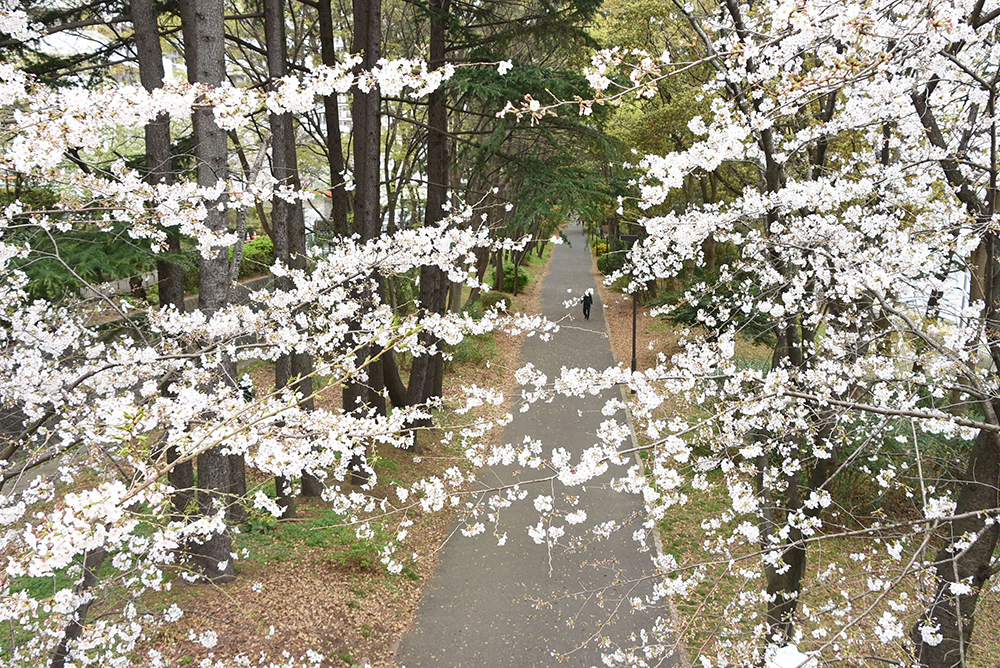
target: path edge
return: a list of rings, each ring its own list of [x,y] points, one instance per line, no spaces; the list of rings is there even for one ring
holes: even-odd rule
[[[634,454],[634,460],[641,470],[645,471],[645,464],[639,455],[639,445],[635,429],[635,425],[629,402],[627,391],[625,385],[617,385],[622,400]],[[691,668],[692,664],[685,648],[678,636],[675,652],[678,657],[680,668]],[[662,560],[665,555],[662,538],[659,530],[654,522],[653,536],[655,549],[658,557]],[[611,342],[611,331],[608,318],[604,318],[605,330],[605,335],[608,341],[613,360],[616,366],[622,365]],[[603,275],[597,270],[596,259],[588,247],[588,253],[591,258],[591,272],[596,281],[603,281]],[[678,615],[673,601],[669,596],[666,600],[672,627],[676,622]],[[606,304],[602,304],[602,308],[606,308]],[[643,500],[644,512],[646,505]]]

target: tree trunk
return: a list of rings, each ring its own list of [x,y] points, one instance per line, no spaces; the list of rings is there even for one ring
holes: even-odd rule
[[[503,254],[502,250],[499,250],[494,253],[494,268],[495,274],[494,279],[493,290],[500,292],[504,291],[503,260]]]
[[[360,235],[362,242],[374,239],[381,231],[379,200],[379,174],[381,139],[380,105],[381,97],[377,88],[373,88],[369,93],[355,92],[352,101],[352,111],[354,139],[354,167],[355,185],[354,208],[354,232]],[[363,52],[363,58],[360,68],[364,70],[373,69],[381,56],[381,0],[354,0],[354,52]]]
[[[226,505],[226,521],[231,526],[237,526],[246,522],[248,517],[245,505],[242,502],[247,493],[246,478],[246,468],[244,456],[231,454],[225,456],[229,471]],[[233,365],[232,377],[235,381],[235,365]]]
[[[804,548],[793,544],[782,552],[780,571],[773,566],[765,566],[766,588],[770,600],[767,604],[766,617],[769,630],[768,638],[778,636],[780,645],[792,641],[793,620],[801,587],[801,581],[805,572],[806,552]],[[802,539],[801,531],[792,528],[787,539],[787,543],[794,543]],[[789,478],[789,486],[797,486],[797,480]],[[799,508],[789,508],[789,512],[794,512]]]
[[[486,273],[489,267],[490,257],[490,253],[488,249],[482,248],[478,248],[474,251],[476,256],[476,274],[477,280],[481,283],[484,281]],[[477,287],[471,290],[466,305],[479,300],[481,295],[481,289]]]
[[[428,96],[427,176],[428,180],[424,226],[436,226],[444,217],[444,207],[446,203],[449,178],[448,124],[446,101],[443,88],[439,88]],[[430,0],[430,35],[428,68],[435,70],[445,66],[446,46],[446,28],[450,4],[450,0]]]
[[[409,405],[408,398],[407,388],[402,382],[392,349],[386,349],[383,354],[383,365],[385,386],[388,391],[390,400],[394,406],[401,407]]]
[[[182,0],[180,4],[186,61],[189,81],[219,87],[225,77],[223,1],[219,0]],[[213,109],[207,106],[196,106],[192,113],[195,148],[197,180],[200,187],[215,187],[226,175],[227,142],[225,134],[215,121]],[[200,512],[205,515],[217,513],[217,503],[227,504],[232,500],[224,498],[233,488],[230,462],[218,446],[198,455],[198,503]],[[199,274],[199,308],[208,318],[225,305],[229,291],[227,249],[217,249],[208,257],[202,257]],[[213,535],[202,543],[191,546],[191,552],[204,577],[214,582],[223,582],[235,579],[235,571],[231,557],[231,538],[227,530]],[[206,213],[204,224],[213,232],[225,232],[229,226],[223,199],[205,203]],[[233,382],[229,374],[224,372],[218,382]]]
[[[131,10],[140,80],[146,91],[152,91],[162,87],[164,74],[156,10],[152,0],[131,0]],[[145,128],[145,142],[147,181],[152,184],[168,184],[172,183],[169,115],[163,113],[147,124]],[[184,312],[183,269],[179,264],[165,260],[157,261],[159,306],[173,305],[179,312]],[[175,227],[166,231],[168,252],[178,254],[181,250],[179,233]]]
[[[227,497],[231,481],[231,470],[229,457],[221,452],[221,448],[214,447],[198,455],[198,503],[199,513],[204,516],[213,516],[231,503],[232,499]],[[231,557],[232,543],[230,533],[226,530],[210,536],[200,543],[192,542],[189,547],[195,566],[205,579],[214,583],[223,583],[235,580],[235,567]]]
[[[373,90],[366,96],[354,101],[365,107],[363,137],[355,128],[356,164],[356,175],[358,186],[355,192],[355,226],[363,241],[373,240],[382,234],[380,173],[381,159],[381,99],[378,91]],[[359,353],[359,363],[367,363],[367,386],[362,391],[362,400],[375,409],[381,415],[387,415],[387,407],[383,393],[385,385],[382,359],[378,356],[381,350],[371,346],[365,346]],[[381,0],[363,0],[369,7],[367,13],[368,26],[366,36],[368,45],[365,49],[366,59],[370,50],[379,55],[377,44],[381,41]],[[384,283],[381,276],[373,275],[374,291],[384,303],[385,297]],[[369,296],[365,301],[368,309],[372,307],[374,300]],[[374,61],[370,64],[366,60],[365,69],[373,67]]]
[[[63,668],[70,657],[72,643],[81,638],[91,602],[88,600],[77,607],[65,629],[63,637],[53,652],[50,668]],[[76,590],[77,594],[84,594],[97,583],[99,571],[107,556],[106,550],[102,547],[86,553],[84,560],[83,576]]]
[[[992,574],[991,561],[1000,533],[1000,526],[995,523],[986,524],[985,518],[994,514],[985,512],[979,515],[951,522],[947,542],[938,552],[935,561],[937,589],[932,605],[911,630],[911,637],[916,647],[916,658],[921,666],[929,668],[956,668],[964,665],[972,635],[977,604],[982,588]],[[996,433],[981,431],[974,444],[964,482],[958,497],[955,513],[959,515],[979,511],[995,511],[1000,505],[997,486],[1000,479],[1000,439]],[[932,645],[924,641],[921,627],[926,626],[939,626],[937,632],[943,637],[940,643]],[[964,540],[969,536],[977,536],[975,542],[965,550],[955,551],[954,544]],[[961,582],[972,587],[967,593],[957,595],[951,592],[951,585]],[[1000,409],[1000,402],[995,402],[995,411]]]
[[[702,244],[702,248],[704,260],[704,267],[706,274],[710,274],[714,272],[716,267],[716,242],[713,236],[708,234]],[[703,203],[712,204],[716,203],[717,191],[717,177],[713,171],[707,177],[699,179],[701,187]]]
[[[460,313],[462,308],[462,296],[463,283],[453,283],[449,283],[448,294],[448,307],[451,312]]]
[[[271,172],[279,187],[296,189],[297,183],[294,130],[291,115],[287,113],[279,114],[271,113],[269,119],[272,137]],[[286,56],[286,39],[284,21],[284,0],[264,0],[265,40],[268,74],[272,84],[287,75]],[[295,204],[275,195],[271,201],[271,236],[274,248],[275,260],[290,267],[292,263],[290,240]],[[291,481],[279,476],[274,480],[278,504],[283,507],[282,518],[295,517],[296,510]],[[282,355],[275,361],[275,389],[279,391],[288,386],[293,376],[291,352]],[[275,279],[275,288],[280,291],[290,291],[293,285],[290,276],[280,276]]]
[[[930,607],[911,630],[911,637],[916,647],[916,658],[920,665],[930,668],[950,668],[964,665],[974,626],[976,608],[982,588],[993,574],[993,553],[1000,537],[1000,527],[992,519],[1000,505],[1000,435],[981,430],[973,446],[964,479],[956,504],[955,515],[978,512],[980,514],[950,522],[950,534],[935,558],[936,594]],[[985,247],[983,292],[986,303],[983,315],[994,361],[1000,356],[997,346],[998,313],[1000,302],[1000,237],[987,232],[981,245]],[[920,628],[924,626],[939,626],[937,632],[943,638],[939,644],[932,645],[924,641]],[[983,402],[984,413],[996,415],[1000,408],[1000,401]],[[969,584],[970,590],[961,594],[952,593],[951,588],[956,583]],[[954,545],[966,542],[968,536],[976,536],[975,543],[959,551]]]
[[[354,233],[359,235],[362,243],[376,238],[381,231],[379,173],[381,141],[380,107],[381,97],[377,86],[367,93],[355,90],[352,100],[352,115],[354,139],[354,172],[355,182],[354,205]],[[381,0],[353,0],[354,27],[353,51],[363,53],[360,69],[371,70],[381,57]],[[343,406],[345,411],[361,410],[370,397],[369,387],[356,380],[344,383]],[[368,482],[363,470],[363,456],[354,456],[349,466],[352,484],[357,485]],[[372,352],[370,346],[360,346],[355,357],[359,368],[366,364]],[[360,335],[360,318],[350,326]],[[360,294],[363,302],[370,305],[372,299]],[[380,370],[374,374],[377,380],[382,375]],[[370,378],[374,372],[369,367],[368,371]]]
[[[385,389],[384,349],[374,344],[369,349],[369,355],[373,361],[368,366],[368,391],[367,400],[369,405],[375,408],[379,415],[388,415],[388,407],[384,393]],[[379,275],[374,276],[375,284],[375,291],[381,303],[386,303],[385,279]]]
[[[156,11],[152,0],[133,0],[131,4],[137,55],[141,82],[145,90],[150,91],[162,87],[164,74]],[[168,184],[172,183],[170,121],[168,114],[162,114],[145,126],[145,143],[147,179],[150,184]],[[158,283],[158,300],[161,307],[171,305],[180,312],[184,312],[183,268],[179,265],[168,261],[157,261]],[[168,475],[169,484],[176,490],[172,502],[178,515],[182,513],[190,501],[190,490],[193,486],[193,464],[190,460],[173,467]],[[181,253],[180,236],[175,227],[167,230],[167,251],[173,253]],[[172,448],[168,452],[168,462],[176,459],[176,450]]]
[[[189,460],[171,468],[168,474],[168,483],[175,491],[170,498],[173,509],[173,519],[177,521],[182,520],[194,498],[194,473],[193,462]],[[171,464],[177,460],[178,454],[176,447],[170,447],[167,452],[167,463]]]
[[[340,123],[338,94],[334,92],[324,98],[324,105],[326,129],[326,146],[330,175],[331,221],[334,232],[340,236],[348,236],[350,232],[348,225],[348,195],[344,187],[346,177]],[[331,6],[331,0],[319,0],[318,5],[321,54],[323,64],[332,67],[336,64],[336,54]]]
[[[429,398],[428,391],[431,386],[427,379],[433,375],[431,356],[422,354],[414,357],[410,373],[408,389],[408,404],[412,405],[424,402]],[[435,267],[425,266],[421,268],[418,297],[422,309],[429,312],[433,311],[436,293],[438,289],[437,283],[442,279],[442,273]],[[434,344],[433,336],[425,332],[421,332],[418,337],[422,345],[429,346]]]

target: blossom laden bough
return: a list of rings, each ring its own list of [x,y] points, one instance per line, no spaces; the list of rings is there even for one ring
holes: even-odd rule
[[[587,72],[594,98],[546,102],[540,90],[499,112],[536,123],[568,104],[587,116],[595,106],[650,98],[671,78],[698,69],[706,105],[683,123],[693,140],[668,153],[638,157],[630,207],[643,231],[619,274],[633,291],[703,260],[708,239],[730,250],[718,279],[690,286],[684,299],[700,329],[686,335],[678,353],[646,369],[565,369],[551,379],[529,365],[518,371],[520,407],[627,385],[648,460],[636,467],[627,426],[614,418],[622,402],[609,401],[596,443],[575,457],[532,438],[487,449],[481,435],[512,418],[475,421],[454,435],[476,465],[517,465],[537,472],[537,482],[580,487],[611,471],[618,492],[643,495],[650,520],[633,533],[642,548],[654,522],[720,487],[721,511],[702,517],[698,560],[655,556],[659,576],[652,597],[629,602],[636,610],[694,594],[717,569],[740,590],[721,606],[727,625],[698,659],[705,666],[856,659],[863,654],[938,667],[969,649],[971,625],[954,622],[975,609],[997,538],[997,503],[975,496],[992,474],[959,461],[995,461],[1000,450],[996,366],[996,3],[768,2],[753,11],[732,2],[708,17],[681,8],[698,45],[681,54],[612,49],[596,53]],[[471,208],[456,207],[447,221],[366,241],[344,239],[307,272],[277,262],[270,270],[285,286],[206,313],[150,312],[147,328],[106,341],[88,313],[30,297],[22,264],[33,251],[17,235],[125,225],[129,238],[161,242],[168,227],[189,235],[204,258],[234,243],[234,235],[205,225],[211,202],[243,210],[262,200],[305,197],[261,172],[252,183],[150,185],[121,161],[91,175],[64,166],[66,152],[103,153],[119,133],[135,133],[163,112],[179,118],[210,105],[219,127],[238,131],[256,112],[298,113],[312,108],[316,95],[357,89],[421,97],[454,74],[412,60],[384,61],[360,74],[353,55],[336,65],[277,80],[271,90],[173,83],[151,93],[134,86],[47,90],[10,65],[0,65],[0,104],[10,111],[0,168],[52,184],[66,196],[51,210],[11,201],[0,216],[1,404],[17,406],[25,418],[16,445],[34,459],[112,450],[125,479],[66,495],[41,477],[0,500],[8,578],[68,573],[84,582],[88,560],[102,551],[129,599],[169,586],[164,573],[180,568],[180,547],[227,531],[224,504],[192,521],[176,522],[165,478],[173,468],[216,446],[263,472],[288,478],[310,473],[328,482],[325,498],[364,541],[376,535],[371,514],[464,507],[466,535],[481,537],[511,503],[530,501],[540,518],[523,530],[550,551],[583,536],[600,540],[624,528],[623,520],[596,523],[567,496],[510,486],[472,503],[470,478],[457,469],[395,490],[391,501],[366,494],[378,480],[366,463],[367,489],[341,485],[366,443],[408,448],[412,428],[438,402],[378,413],[303,409],[294,388],[250,398],[236,386],[212,381],[231,362],[270,361],[294,352],[317,356],[316,373],[336,383],[364,381],[370,369],[349,352],[352,341],[420,356],[438,352],[423,333],[446,343],[501,328],[550,338],[560,325],[527,315],[418,314],[397,319],[370,280],[432,265],[471,288],[476,251],[524,250],[525,239],[493,244]],[[4,585],[2,618],[34,636],[11,652],[12,665],[36,665],[59,641],[50,631],[87,601],[73,585],[39,598]],[[95,662],[111,663],[141,649],[146,619],[129,603],[115,621],[101,619],[75,651]],[[910,518],[857,514],[839,486],[848,473],[873,484],[881,495],[913,504]],[[672,628],[665,619],[635,636],[635,648],[608,651],[608,665],[637,665],[664,655]],[[815,575],[816,592],[804,578],[807,553],[821,541],[862,539],[846,559]],[[724,169],[738,187],[716,201],[676,207],[678,190]],[[739,336],[757,328],[774,341],[769,363],[754,368],[739,357]],[[496,390],[470,385],[457,400],[464,412],[507,400]],[[389,572],[402,571],[403,519],[377,557]],[[930,447],[941,447],[969,477],[939,482]],[[0,29],[20,40],[35,37],[25,15],[4,12]],[[276,516],[283,509],[266,495],[252,495],[259,510]],[[10,462],[4,454],[3,483],[30,473]],[[210,650],[220,642],[215,630],[192,638]],[[33,514],[40,504],[59,504],[39,522]],[[935,555],[933,537],[946,529],[950,537]],[[175,623],[181,611],[169,607],[161,619]]]

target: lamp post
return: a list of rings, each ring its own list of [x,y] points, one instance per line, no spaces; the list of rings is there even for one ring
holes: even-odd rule
[[[636,344],[637,302],[637,293],[633,290],[632,297],[632,344],[631,371],[635,373],[637,366]],[[620,239],[627,244],[630,250],[638,239],[638,235],[620,235]]]

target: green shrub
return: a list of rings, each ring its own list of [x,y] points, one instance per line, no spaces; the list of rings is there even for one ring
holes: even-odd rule
[[[28,279],[27,290],[32,297],[56,301],[80,294],[80,290],[87,285],[139,276],[155,269],[156,259],[163,259],[165,255],[154,256],[147,242],[130,239],[127,226],[119,223],[106,224],[95,216],[89,223],[86,217],[52,214],[52,222],[57,224],[46,232],[31,225],[22,226],[16,225],[4,230],[3,237],[4,242],[27,249],[28,257],[14,257],[11,263],[13,267],[24,272]],[[15,192],[8,187],[0,190],[0,209],[18,200],[25,210],[53,210],[59,208],[60,196],[55,190],[25,184]],[[59,227],[64,223],[72,226],[64,230]]]
[[[514,292],[514,264],[505,262],[503,266],[504,272],[504,292]],[[530,280],[526,270],[521,266],[517,266],[517,286],[519,290],[523,289],[529,284]]]
[[[697,315],[702,312],[719,320],[721,326],[734,326],[743,338],[754,343],[770,346],[776,342],[771,318],[754,310],[749,315],[737,308],[731,308],[743,295],[760,295],[760,287],[754,282],[740,276],[732,282],[719,282],[717,271],[709,274],[699,269],[694,272],[694,280],[680,290],[664,293],[653,303],[657,306],[673,305],[668,317],[675,323],[689,325],[701,325]],[[727,319],[720,318],[724,308]]]
[[[273,242],[265,235],[244,243],[239,270],[239,277],[244,278],[260,274],[266,273],[274,262],[274,251]]]
[[[482,295],[480,301],[484,310],[487,311],[497,306],[500,302],[504,302],[505,306],[498,308],[501,310],[507,310],[511,304],[509,296],[499,292],[491,291]]]
[[[448,352],[451,358],[446,364],[453,363],[463,363],[480,364],[489,359],[495,358],[498,353],[498,349],[492,331],[483,334],[465,336],[461,342],[448,348]]]
[[[461,310],[466,313],[474,320],[479,320],[483,317],[485,310],[481,297],[479,300],[466,303]]]
[[[917,434],[922,470],[920,474],[914,457],[913,433],[909,420],[902,419],[876,425],[876,420],[860,419],[853,425],[845,423],[843,434],[837,438],[841,449],[839,456],[844,463],[827,487],[839,506],[850,508],[853,518],[876,516],[884,511],[897,518],[920,512],[908,490],[920,488],[922,479],[935,479],[941,488],[956,488],[965,471],[964,458],[969,444],[961,439],[939,434]],[[888,471],[902,484],[885,486],[877,482],[879,475]]]
[[[514,263],[504,262],[503,269],[504,273],[503,292],[512,293],[514,289]],[[518,290],[524,289],[530,282],[530,278],[522,264],[517,270],[518,282]],[[486,283],[492,287],[495,282],[495,268],[493,268],[487,277]]]
[[[622,268],[625,263],[625,254],[621,252],[610,252],[598,257],[597,262],[597,268],[603,275],[608,275]]]

